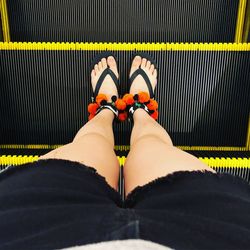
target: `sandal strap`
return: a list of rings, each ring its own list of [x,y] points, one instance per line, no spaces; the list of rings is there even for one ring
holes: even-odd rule
[[[99,78],[95,89],[93,98],[95,99],[98,94],[104,79],[108,74],[110,75],[116,86],[117,90],[119,90],[118,79],[114,73],[110,68],[106,68],[103,72]]]
[[[135,78],[139,75],[141,75],[144,79],[146,83],[149,90],[150,96],[150,98],[154,98],[154,94],[152,86],[150,80],[148,76],[143,69],[140,68],[138,69],[134,72],[130,78],[130,84],[131,82],[130,86],[131,86]]]
[[[129,120],[132,121],[133,121],[133,116],[134,112],[139,108],[141,108],[144,109],[150,116],[150,112],[148,108],[144,103],[136,102],[129,108]]]
[[[105,109],[109,109],[114,113],[117,118],[118,118],[118,113],[119,115],[118,109],[111,103],[106,103],[108,104],[101,105],[97,110],[95,114],[96,116],[101,110]]]

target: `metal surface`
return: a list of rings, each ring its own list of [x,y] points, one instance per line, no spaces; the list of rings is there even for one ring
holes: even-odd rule
[[[250,52],[218,51],[149,51],[157,61],[159,69],[159,77],[156,92],[156,98],[159,103],[159,109],[160,115],[159,122],[170,134],[174,144],[178,146],[245,147],[248,128],[248,123],[250,100],[250,87],[249,83],[250,75]],[[87,105],[90,101],[91,91],[89,64],[97,51],[25,51],[15,50],[11,51],[1,50],[0,55],[0,74],[1,80],[0,93],[1,139],[0,144],[64,144],[70,142],[76,132],[87,120]],[[128,89],[128,75],[132,51],[116,51],[121,81],[121,93],[124,94]],[[128,145],[131,128],[131,124],[125,123],[114,126],[116,145]]]
[[[8,1],[10,29],[12,41],[66,41],[113,42],[225,42],[233,42],[234,40],[237,19],[239,0],[225,0],[221,1],[215,0],[146,0],[111,0],[107,1],[99,0],[86,0],[82,1],[72,0],[45,0],[41,1],[31,0]]]

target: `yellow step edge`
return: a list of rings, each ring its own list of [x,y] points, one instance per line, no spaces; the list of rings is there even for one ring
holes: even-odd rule
[[[10,33],[8,17],[7,5],[6,0],[0,0],[0,15],[2,23],[3,38],[5,42],[10,42]]]
[[[210,157],[199,157],[199,161],[200,160],[206,164],[211,167],[216,167],[235,168],[250,168],[250,158],[232,158],[226,157],[228,158]],[[39,157],[38,155],[1,155],[0,158],[0,166],[15,165],[17,166],[23,164],[36,161],[40,158]],[[121,157],[117,156],[117,158],[121,166],[124,166],[126,159],[125,155]]]
[[[244,24],[246,16],[245,16],[247,4],[247,0],[239,0],[239,4],[238,9],[237,19],[235,33],[235,43],[239,43],[242,42],[243,38],[243,32]]]
[[[249,116],[248,125],[248,129],[246,141],[246,150],[247,148],[250,152],[250,114]]]
[[[84,42],[78,43],[70,42],[10,42],[8,43],[4,42],[0,42],[0,50],[85,50],[89,51],[94,50],[101,50],[124,51],[144,50],[153,51],[209,51],[250,51],[250,43],[123,43],[101,42]]]
[[[175,146],[178,148],[183,150],[196,151],[247,151],[249,150],[248,147],[233,147],[227,146],[229,147],[223,146]],[[58,145],[38,144],[26,144],[28,145],[20,144],[0,144],[0,149],[48,149],[52,150],[62,146],[64,145]],[[117,145],[113,148],[116,150],[123,151],[128,151],[130,150],[130,146],[128,145]]]

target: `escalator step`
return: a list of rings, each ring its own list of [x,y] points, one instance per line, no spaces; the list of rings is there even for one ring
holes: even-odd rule
[[[41,1],[29,0],[18,0],[14,1],[7,1],[8,7],[11,41],[39,41],[85,42],[155,42],[234,42],[239,0],[225,0],[221,1],[215,0],[156,0],[128,0],[124,1],[120,0],[111,0],[107,1],[99,0],[86,0],[82,1],[70,0],[45,0]]]
[[[213,146],[246,147],[249,124],[250,89],[250,51],[179,51],[167,50],[165,51],[148,51],[156,60],[159,70],[158,84],[156,88],[156,99],[159,103],[159,122],[169,133],[175,146]],[[1,135],[0,144],[65,144],[72,141],[74,135],[87,121],[87,105],[90,101],[91,93],[91,86],[89,76],[91,59],[99,52],[94,50],[5,50],[1,49],[0,54],[0,115],[1,119],[0,128]],[[128,91],[128,74],[133,51],[113,51],[117,54],[122,94]],[[129,145],[129,139],[132,125],[126,122],[121,124],[114,124],[114,129],[116,141],[115,145]]]

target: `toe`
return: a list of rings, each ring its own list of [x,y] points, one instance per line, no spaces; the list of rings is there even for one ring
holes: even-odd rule
[[[149,71],[151,64],[151,62],[149,61],[147,61],[146,66],[146,67]]]
[[[153,75],[156,79],[157,75],[157,71],[158,70],[154,69],[153,74]]]
[[[107,59],[107,62],[110,67],[116,67],[116,62],[113,56],[109,56]]]
[[[141,63],[141,57],[140,56],[136,56],[133,61],[132,63],[132,67],[140,68],[139,67],[139,66]]]
[[[97,74],[99,70],[99,69],[97,64],[95,64],[94,69]]]
[[[104,69],[107,68],[107,63],[106,58],[102,58],[101,63],[102,61],[102,66]]]
[[[107,59],[107,63],[110,68],[115,74],[118,78],[118,72],[116,62],[113,56],[109,56]]]
[[[146,58],[143,58],[142,60],[141,67],[144,68],[146,67],[146,62],[147,62]]]
[[[150,69],[149,69],[152,74],[153,74],[154,69],[155,69],[153,64],[151,64]]]
[[[102,70],[102,64],[101,60],[98,64],[99,71],[100,70]]]
[[[132,62],[130,74],[130,78],[133,73],[134,72],[138,69],[141,64],[142,58],[139,56],[135,56],[135,57]]]
[[[94,68],[91,72],[91,77],[95,77],[96,75]]]

